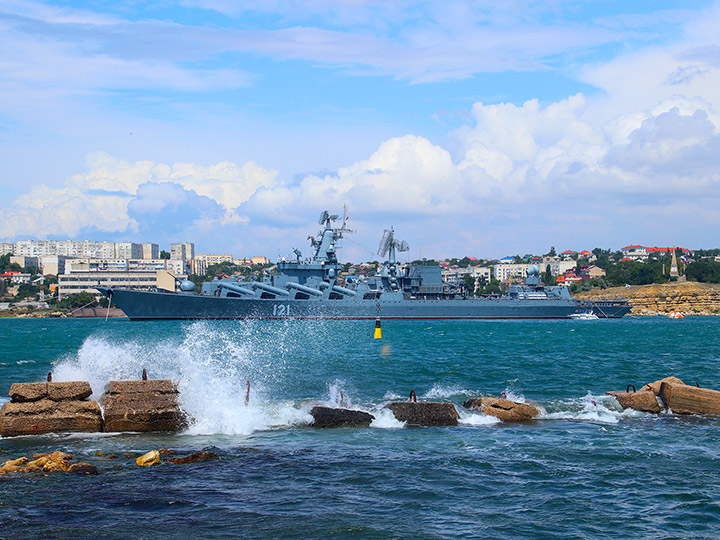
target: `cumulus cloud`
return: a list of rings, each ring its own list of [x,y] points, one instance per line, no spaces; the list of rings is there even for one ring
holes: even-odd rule
[[[144,161],[132,163],[100,152],[89,155],[87,172],[70,176],[62,188],[52,188],[42,185],[36,186],[28,193],[17,198],[11,205],[0,209],[0,237],[11,238],[22,236],[42,237],[59,236],[73,237],[90,230],[128,234],[159,234],[166,229],[176,229],[182,222],[187,226],[210,222],[222,224],[242,222],[246,219],[235,213],[234,209],[245,201],[261,187],[269,188],[277,185],[277,173],[249,162],[241,166],[226,162],[209,166],[187,163],[166,164]]]

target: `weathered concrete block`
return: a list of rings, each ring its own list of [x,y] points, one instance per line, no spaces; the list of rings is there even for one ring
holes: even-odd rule
[[[314,420],[310,427],[323,428],[350,427],[368,427],[374,419],[373,415],[363,411],[317,406],[310,411],[310,413]]]
[[[53,401],[49,399],[42,399],[38,401],[17,403],[6,402],[0,410],[0,435],[4,437],[22,435],[64,432],[102,432],[102,415],[98,403],[93,401]]]
[[[87,398],[93,393],[89,383],[85,381],[72,381],[70,382],[56,382],[16,383],[12,384],[10,388],[9,395],[13,402],[19,403],[26,402],[32,402],[47,398],[54,401],[71,400],[83,400]]]
[[[9,395],[12,401],[17,403],[24,402],[33,402],[47,397],[47,382],[39,382],[35,383],[13,383],[10,388]]]
[[[470,409],[480,409],[484,414],[496,417],[505,422],[512,422],[529,421],[538,415],[540,411],[534,406],[502,398],[483,397],[481,398],[473,398],[466,400],[463,404],[464,407]]]
[[[163,379],[165,380],[133,380],[111,381],[105,386],[105,395],[118,394],[148,394],[152,393],[165,394],[177,394],[178,392],[176,385],[172,380]]]
[[[149,380],[145,381],[111,381],[106,387],[106,391],[100,400],[104,405],[104,431],[109,432],[134,431],[139,432],[152,432],[157,431],[174,432],[185,428],[187,424],[185,416],[178,404],[178,392],[174,382],[167,380]]]
[[[392,411],[397,420],[404,422],[410,425],[432,426],[451,425],[457,425],[459,417],[457,411],[452,403],[434,402],[391,402],[385,406]]]
[[[642,390],[638,392],[632,392],[612,391],[606,392],[606,395],[610,395],[615,397],[623,409],[631,409],[644,412],[659,413],[662,409],[655,394],[651,391],[647,390]]]
[[[73,381],[71,382],[51,382],[47,383],[47,395],[49,399],[54,401],[73,400],[83,400],[87,398],[93,393],[89,382],[85,381]]]
[[[665,381],[660,385],[660,397],[664,404],[675,414],[701,414],[720,415],[720,391],[696,387],[683,384],[679,384]]]
[[[647,384],[641,388],[641,391],[651,391],[657,396],[659,396],[661,384],[664,382],[675,384],[684,385],[685,383],[678,378],[673,376],[667,377],[652,383]]]

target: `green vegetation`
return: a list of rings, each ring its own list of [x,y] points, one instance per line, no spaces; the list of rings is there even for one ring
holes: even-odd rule
[[[626,284],[635,285],[643,285],[655,283],[667,283],[668,277],[665,273],[664,265],[661,261],[653,260],[649,260],[645,262],[625,261],[621,261],[615,264],[611,264],[606,270],[606,278],[608,282],[614,285],[622,285]]]
[[[476,280],[473,276],[469,274],[465,274],[463,277],[463,287],[467,294],[471,296],[475,294]]]
[[[6,254],[1,256],[0,257],[0,273],[4,273],[10,271],[19,272],[23,270],[17,263],[10,263],[11,254]]]
[[[86,292],[82,292],[76,294],[70,295],[57,302],[57,307],[63,309],[75,309],[86,306],[89,307],[94,307],[98,305],[98,302],[93,294]]]
[[[689,263],[685,270],[685,274],[688,280],[711,283],[720,283],[720,263],[713,260],[703,260]]]
[[[480,282],[484,284],[478,286],[476,293],[479,296],[493,295],[497,295],[502,294],[500,283],[497,279],[491,278],[490,282],[484,285],[485,279],[481,277]]]
[[[163,259],[168,260],[171,258],[171,254],[168,252],[164,250],[161,250],[159,255],[160,259]]]

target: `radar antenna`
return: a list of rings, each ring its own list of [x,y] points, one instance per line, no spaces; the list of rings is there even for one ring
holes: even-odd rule
[[[392,228],[389,230],[385,229],[383,235],[381,239],[377,253],[379,256],[384,258],[393,244],[394,242],[394,231]]]
[[[330,216],[327,210],[323,210],[320,215],[318,222],[320,225],[324,225],[327,220],[328,220]]]

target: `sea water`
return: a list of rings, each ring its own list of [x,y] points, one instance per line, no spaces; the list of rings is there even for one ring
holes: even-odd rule
[[[383,339],[373,340],[374,321],[307,321],[131,322],[127,320],[0,320],[0,395],[5,396],[12,382],[42,381],[51,370],[55,381],[88,380],[97,400],[109,380],[139,378],[144,367],[151,378],[172,378],[179,384],[181,405],[193,421],[182,434],[81,434],[0,438],[0,461],[60,449],[99,466],[98,476],[13,474],[0,476],[0,538],[120,539],[135,538],[339,538],[715,538],[720,536],[720,420],[712,417],[692,417],[624,411],[604,393],[674,375],[691,384],[720,389],[720,318],[700,317],[672,320],[658,317],[592,321],[383,321]],[[460,408],[459,427],[406,427],[381,407],[390,400],[406,400],[413,389],[420,399],[451,401]],[[539,404],[542,416],[532,423],[507,424],[461,408],[462,401],[472,396],[497,396],[503,391],[512,399]],[[377,417],[370,428],[317,430],[308,427],[311,406],[341,404],[371,412]],[[136,467],[133,457],[164,446],[184,455],[204,448],[219,454],[220,460],[184,466],[167,463],[152,467]],[[250,400],[245,404],[246,381],[250,381]]]

